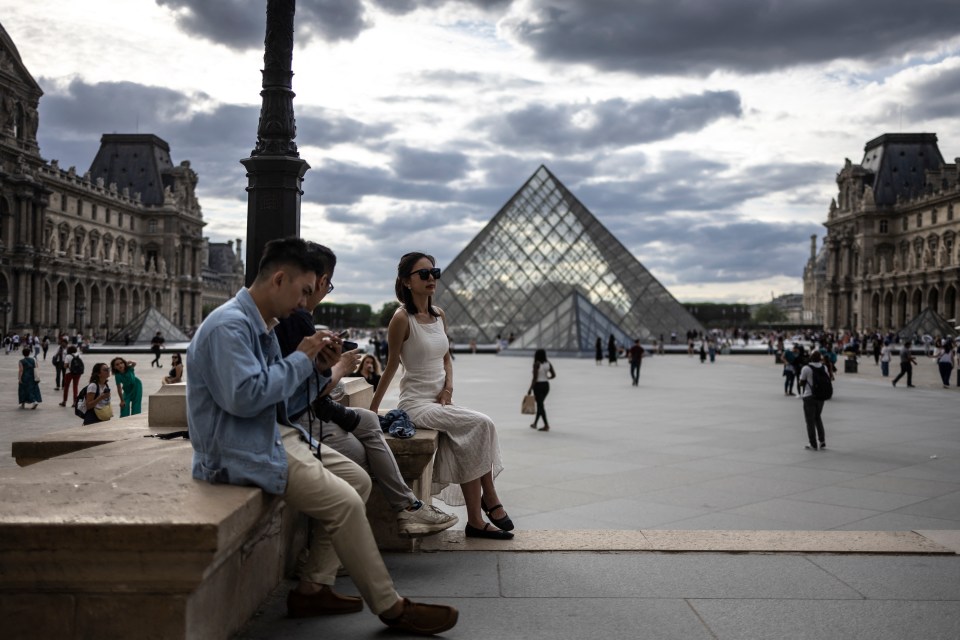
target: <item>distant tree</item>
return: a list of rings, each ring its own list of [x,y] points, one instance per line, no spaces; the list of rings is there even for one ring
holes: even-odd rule
[[[686,302],[683,306],[706,328],[728,329],[732,327],[740,327],[751,324],[751,317],[748,304],[743,303]]]
[[[341,304],[335,303],[321,303],[314,311],[314,323],[325,325],[335,329],[340,329],[350,327],[369,327],[372,315],[372,308],[368,304],[352,303]]]
[[[384,327],[388,326],[391,319],[396,311],[399,307],[400,303],[396,301],[392,301],[384,304],[378,314],[378,327]]]
[[[754,322],[759,325],[774,324],[786,322],[787,318],[786,313],[773,303],[767,303],[756,308],[753,315]]]

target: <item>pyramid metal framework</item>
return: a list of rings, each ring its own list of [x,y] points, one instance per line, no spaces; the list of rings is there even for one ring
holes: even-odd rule
[[[524,343],[534,344],[538,340],[527,332],[576,293],[627,336],[647,341],[689,330],[703,331],[702,326],[544,165],[540,167],[444,271],[435,299],[445,311],[451,336],[456,341],[493,342],[498,335],[524,335]],[[592,314],[565,314],[568,322],[585,322]],[[567,340],[562,350],[585,350],[579,338],[575,347]],[[597,336],[589,336],[589,351]],[[609,330],[599,336],[606,341]],[[548,341],[547,331],[540,340]]]

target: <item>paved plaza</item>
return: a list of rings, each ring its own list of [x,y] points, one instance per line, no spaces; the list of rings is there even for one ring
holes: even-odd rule
[[[518,527],[516,542],[502,544],[501,551],[454,551],[456,544],[435,544],[436,552],[385,557],[401,594],[460,606],[461,622],[447,638],[848,638],[960,638],[960,555],[858,554],[854,535],[850,553],[789,552],[729,553],[626,552],[600,548],[605,537],[617,531],[765,531],[816,540],[816,532],[920,532],[951,550],[960,550],[960,388],[942,389],[932,361],[920,358],[913,389],[891,387],[871,361],[862,360],[858,374],[840,374],[824,413],[828,450],[808,452],[800,400],[783,395],[780,369],[769,356],[721,356],[714,365],[681,354],[645,360],[639,388],[630,387],[629,366],[595,366],[592,360],[555,360],[558,375],[546,403],[552,431],[533,431],[518,405],[529,383],[530,359],[489,355],[457,355],[454,400],[487,413],[496,421],[506,468],[498,479],[499,494]],[[282,602],[288,585],[281,586],[241,638],[369,638],[383,627],[368,613],[324,619],[287,620]],[[79,419],[56,405],[49,373],[43,385],[46,402],[34,412],[16,406],[16,356],[0,357],[0,393],[11,399],[0,408],[5,449],[17,437],[79,425]],[[537,540],[596,539],[599,546],[591,551],[549,552]],[[164,370],[149,368],[149,354],[136,355],[147,394],[159,387]],[[396,397],[394,388],[382,407],[390,408]],[[87,357],[88,367],[107,356]],[[354,591],[347,578],[338,588]]]

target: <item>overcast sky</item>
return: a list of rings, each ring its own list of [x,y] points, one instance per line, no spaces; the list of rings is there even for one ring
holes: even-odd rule
[[[935,132],[947,162],[960,154],[960,2],[954,0],[491,0],[300,0],[297,5],[293,79],[300,155],[311,165],[303,184],[301,235],[330,245],[340,256],[332,301],[380,304],[391,299],[397,258],[411,249],[433,253],[446,266],[541,164],[545,164],[681,301],[765,301],[773,294],[799,292],[811,233],[820,235],[844,157],[860,162],[866,141],[887,132]],[[86,171],[104,133],[154,133],[170,143],[174,163],[189,159],[199,175],[198,191],[209,235],[215,242],[246,235],[246,176],[240,162],[256,145],[266,0],[0,0],[0,19],[46,94],[41,100],[39,140],[43,157]]]

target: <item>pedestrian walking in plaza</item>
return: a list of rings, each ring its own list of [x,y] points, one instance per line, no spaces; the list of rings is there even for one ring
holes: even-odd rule
[[[785,396],[795,396],[794,389],[794,384],[796,376],[795,362],[797,359],[798,347],[794,346],[792,350],[788,350],[784,352],[782,357],[783,365],[782,375],[785,379],[784,384],[784,392]]]
[[[892,358],[892,349],[889,340],[885,340],[880,355],[880,364],[882,376],[887,378],[889,375],[889,365]]]
[[[120,357],[116,357],[111,362],[111,371],[114,375],[118,394],[120,401],[120,418],[140,414],[142,410],[141,408],[143,391],[142,382],[135,373],[136,362],[126,360]]]
[[[706,363],[707,355],[704,343],[705,342],[701,341],[699,352],[699,357],[701,364]]]
[[[607,345],[608,359],[608,365],[617,365],[618,353],[617,343],[613,334],[610,334]]]
[[[64,357],[63,364],[64,377],[62,386],[63,396],[60,406],[64,408],[67,404],[68,398],[74,402],[78,394],[78,384],[85,369],[84,364],[78,353],[78,347],[74,345],[70,345],[67,349]],[[69,389],[71,382],[73,386],[73,395],[69,395]]]
[[[544,401],[550,390],[549,380],[556,377],[555,371],[552,365],[548,360],[544,349],[537,349],[534,356],[532,380],[527,394],[533,394],[536,402],[536,413],[534,421],[529,427],[536,429],[538,422],[542,416],[543,424],[539,431],[550,431],[544,405]]]
[[[64,366],[64,360],[67,353],[67,342],[61,339],[58,344],[58,348],[51,360],[51,363],[55,370],[55,390],[60,390],[62,385],[65,373]]]
[[[596,340],[595,347],[595,355],[596,365],[599,366],[601,365],[603,358],[603,345],[601,337],[598,336]]]
[[[630,370],[632,382],[632,386],[638,386],[642,361],[645,351],[641,345],[639,339],[636,339],[632,347],[629,349],[628,354],[630,365]]]
[[[822,363],[822,356],[819,351],[814,351],[810,356],[810,362],[802,368],[799,381],[799,387],[803,404],[803,409],[809,443],[806,448],[813,451],[826,449],[825,438],[825,431],[822,419],[823,404],[832,397],[832,383],[828,371]]]
[[[160,362],[161,349],[162,350],[165,342],[161,331],[157,331],[155,335],[151,340],[151,351],[154,355],[154,359],[151,363],[151,367],[155,366],[159,368],[163,368]]]
[[[934,356],[937,363],[944,388],[949,388],[950,384],[950,379],[954,366],[954,346],[952,342],[947,339],[944,339]]]
[[[19,361],[18,372],[18,399],[21,409],[25,409],[25,404],[32,403],[31,409],[36,409],[38,405],[42,400],[39,384],[40,381],[37,372],[37,361],[35,357],[31,357],[32,350],[30,346],[25,346],[22,351],[23,358]]]
[[[907,376],[907,387],[915,387],[912,383],[912,375],[913,365],[918,364],[911,352],[912,343],[909,341],[905,341],[900,352],[900,373],[892,380],[892,386],[896,387],[898,381],[905,375]]]

